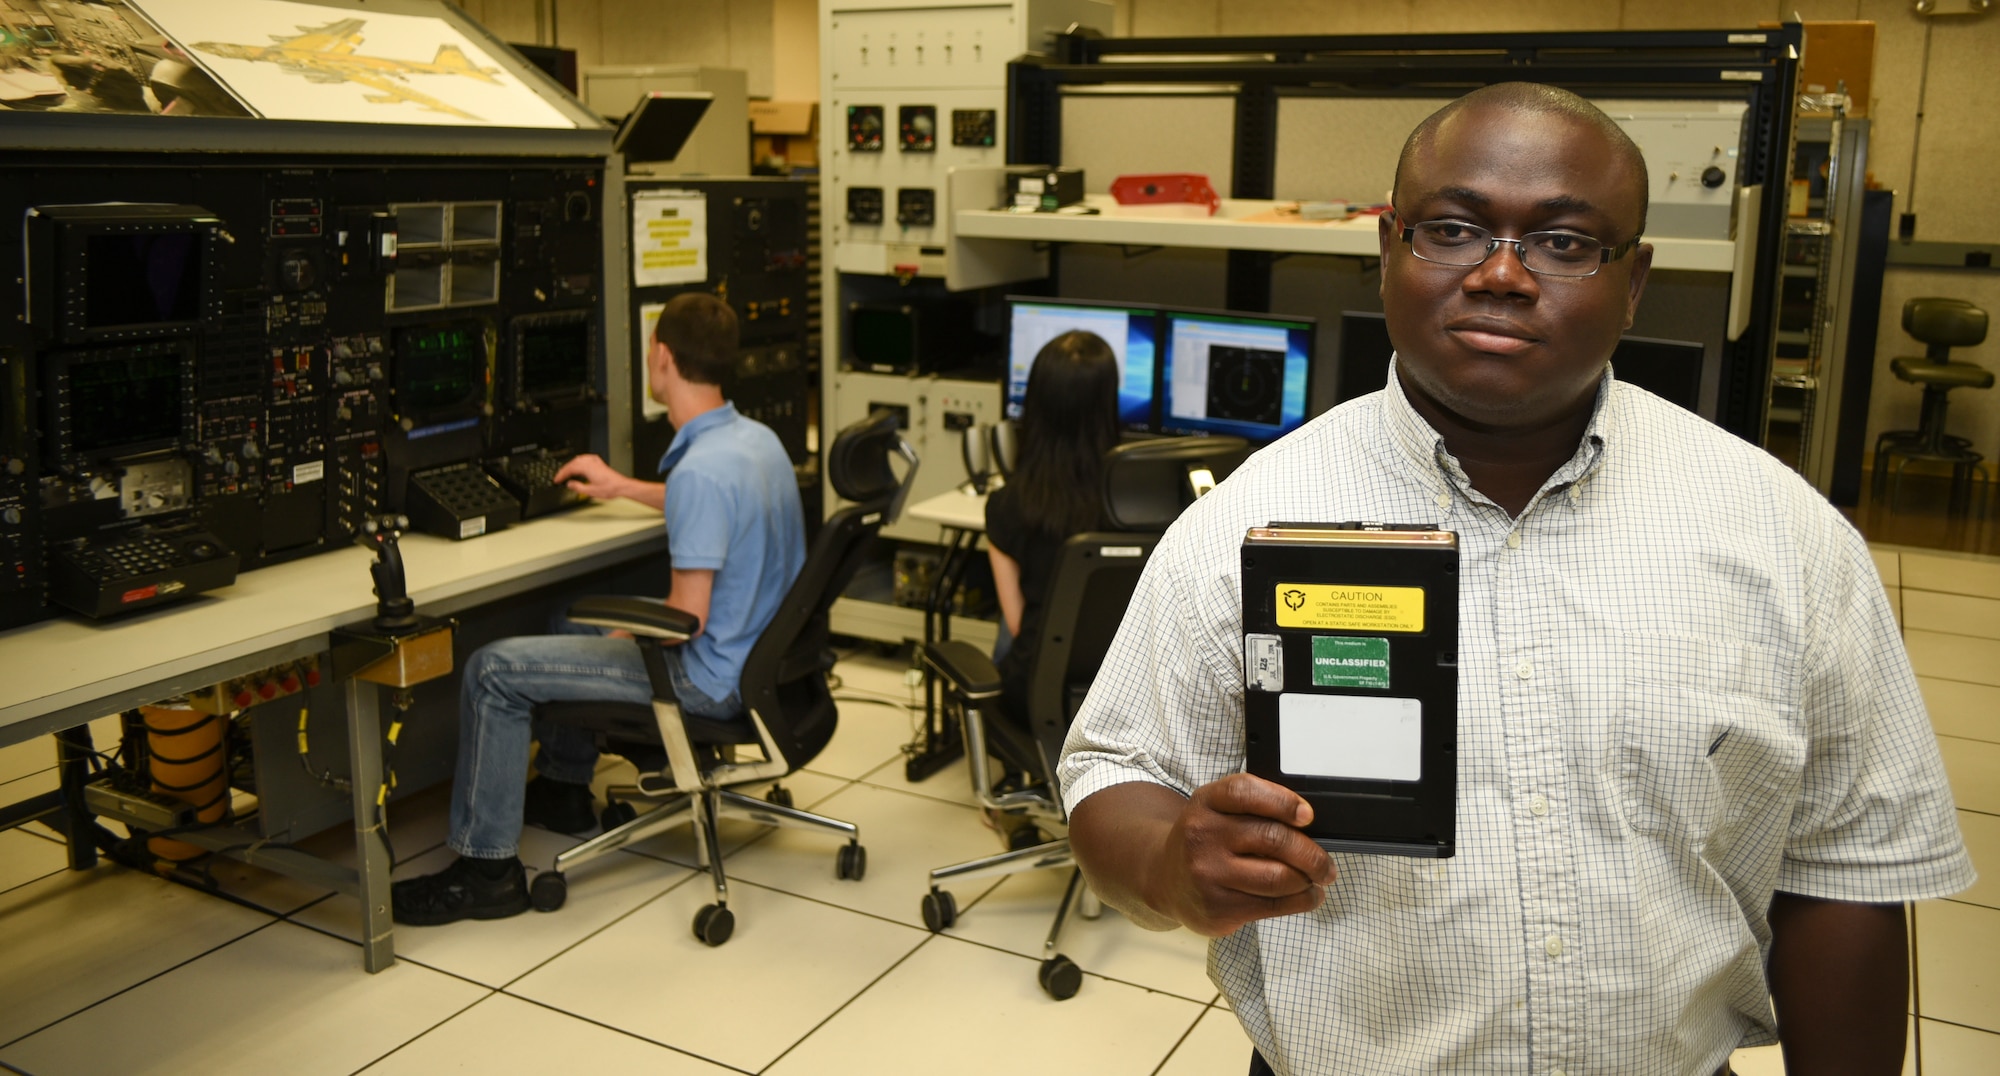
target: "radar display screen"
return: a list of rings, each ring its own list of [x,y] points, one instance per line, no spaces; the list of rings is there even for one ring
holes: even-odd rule
[[[518,395],[523,399],[543,399],[553,396],[581,394],[591,387],[591,334],[588,319],[576,319],[523,325],[518,328],[517,340],[519,371]]]
[[[197,323],[201,314],[202,237],[191,230],[160,233],[105,233],[86,236],[87,267],[84,308],[86,327],[96,329]]]
[[[70,362],[65,380],[68,407],[70,447],[77,455],[100,458],[172,443],[181,435],[184,365],[179,351],[165,350],[149,353],[119,354]]]
[[[453,417],[453,413],[472,409],[483,394],[487,373],[484,333],[477,323],[464,323],[402,331],[398,336],[397,375],[398,406],[402,413],[421,425],[430,420]]]

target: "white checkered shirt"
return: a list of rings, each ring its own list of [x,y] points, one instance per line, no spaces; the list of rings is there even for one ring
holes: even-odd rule
[[[1244,767],[1240,546],[1247,528],[1273,521],[1373,520],[1441,526],[1459,533],[1461,558],[1456,859],[1336,854],[1339,877],[1316,912],[1257,922],[1211,945],[1210,974],[1279,1074],[1462,1073],[1709,1076],[1737,1046],[1776,1042],[1764,971],[1772,891],[1845,901],[1896,902],[1950,895],[1974,881],[1933,733],[1879,580],[1861,538],[1815,491],[1770,456],[1685,411],[1608,376],[1584,442],[1515,521],[1476,490],[1391,377],[1388,390],[1343,405],[1262,452],[1184,514],[1158,547],[1068,741],[1059,774],[1069,806],[1121,781],[1154,781],[1185,793]]]

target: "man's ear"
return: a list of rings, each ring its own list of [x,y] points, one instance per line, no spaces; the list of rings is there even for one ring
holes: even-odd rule
[[[1634,251],[1630,277],[1628,283],[1628,305],[1623,328],[1630,329],[1634,322],[1634,318],[1648,278],[1654,255],[1654,247],[1650,244],[1641,243]]]

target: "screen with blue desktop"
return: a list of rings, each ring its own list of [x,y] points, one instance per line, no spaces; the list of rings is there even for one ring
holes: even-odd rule
[[[1091,331],[1106,341],[1117,357],[1123,373],[1119,394],[1120,426],[1133,432],[1153,429],[1159,315],[1155,309],[1113,303],[1010,297],[1009,358],[1006,417],[1019,420],[1033,361],[1043,346],[1059,335],[1074,330]]]
[[[1223,434],[1243,437],[1255,443],[1267,443],[1297,428],[1307,416],[1316,323],[1311,318],[1167,310],[1163,318],[1164,394],[1160,428],[1169,434]]]

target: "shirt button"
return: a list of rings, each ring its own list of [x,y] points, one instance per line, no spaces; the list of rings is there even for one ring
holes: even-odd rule
[[[1550,934],[1545,943],[1545,950],[1550,958],[1559,958],[1563,952],[1563,943],[1559,936]]]
[[[1449,492],[1439,492],[1434,499],[1434,503],[1439,507],[1449,507],[1452,499]]]
[[[1516,549],[1520,548],[1522,541],[1519,532],[1510,532],[1506,539],[1506,546],[1511,549]]]
[[[1517,674],[1520,679],[1527,680],[1533,677],[1533,667],[1530,662],[1522,661],[1517,668]]]
[[[1548,802],[1542,794],[1534,794],[1529,801],[1529,809],[1533,815],[1542,816],[1548,814]]]
[[[1551,1071],[1550,1076],[1567,1076],[1565,1070],[1559,1069],[1555,1069]]]
[[[1567,492],[1568,499],[1574,504],[1579,503],[1582,495],[1580,486],[1572,485]]]

